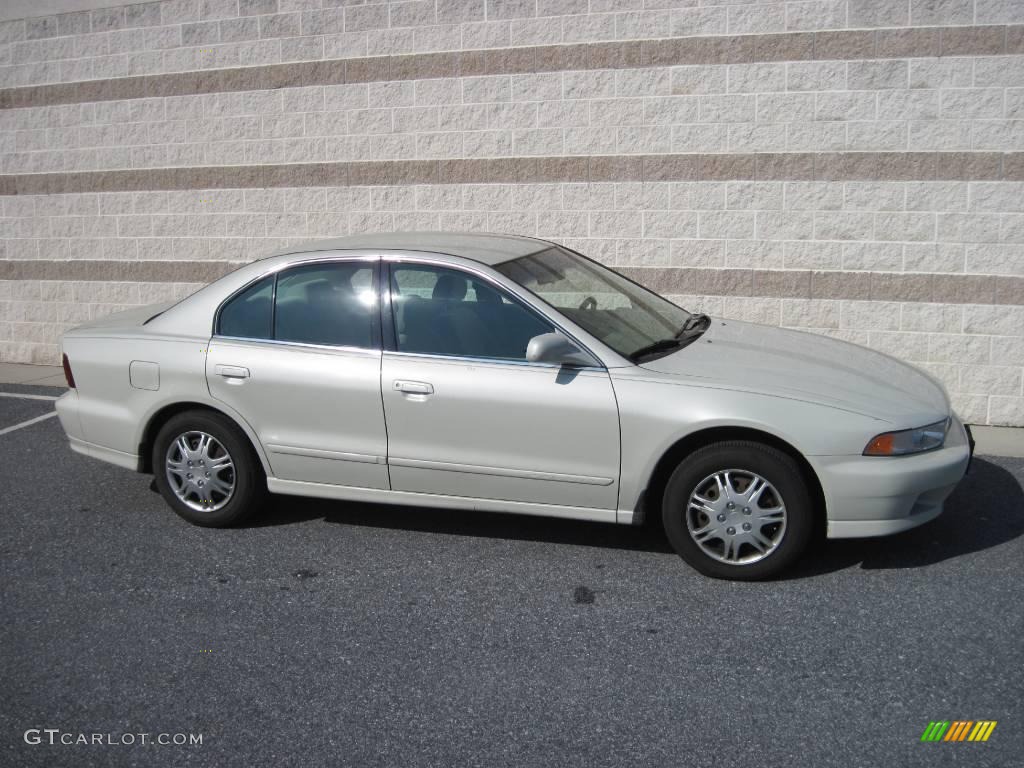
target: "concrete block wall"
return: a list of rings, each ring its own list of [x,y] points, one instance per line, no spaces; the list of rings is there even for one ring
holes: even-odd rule
[[[1024,426],[1024,3],[1017,0],[847,0],[735,3],[680,0],[420,0],[392,3],[327,0],[170,0],[0,23],[0,360],[53,363],[61,329],[115,309],[180,296],[238,264],[301,240],[372,230],[440,228],[518,232],[567,243],[697,310],[847,338],[921,365],[943,380],[963,418],[974,423]]]

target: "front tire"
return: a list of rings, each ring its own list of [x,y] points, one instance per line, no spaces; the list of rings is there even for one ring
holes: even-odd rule
[[[174,415],[159,431],[153,445],[152,464],[157,488],[174,512],[195,525],[206,527],[228,527],[242,522],[262,506],[267,496],[265,479],[260,462],[246,436],[231,420],[216,412],[195,410]]]
[[[701,448],[682,461],[668,481],[663,498],[662,515],[667,537],[678,554],[695,569],[712,578],[750,581],[771,578],[792,564],[806,549],[814,529],[814,509],[811,495],[798,465],[789,455],[772,447],[752,441],[726,441]]]

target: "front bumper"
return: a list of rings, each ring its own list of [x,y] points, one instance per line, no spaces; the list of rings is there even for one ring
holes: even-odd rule
[[[850,538],[889,535],[912,528],[936,518],[942,512],[944,503],[966,472],[973,450],[968,432],[955,416],[943,447],[930,452],[902,457],[835,456],[808,457],[817,473],[826,497],[828,513],[827,534],[829,538]]]

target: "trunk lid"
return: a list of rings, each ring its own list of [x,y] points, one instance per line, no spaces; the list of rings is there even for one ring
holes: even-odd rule
[[[114,331],[120,328],[136,328],[176,303],[172,301],[144,306],[117,312],[95,319],[86,322],[71,329],[68,333],[74,334],[96,330]]]

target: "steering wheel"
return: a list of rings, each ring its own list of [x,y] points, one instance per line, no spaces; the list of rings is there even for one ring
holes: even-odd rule
[[[597,303],[596,299],[592,296],[587,296],[579,306],[579,310],[593,310],[597,308]]]

